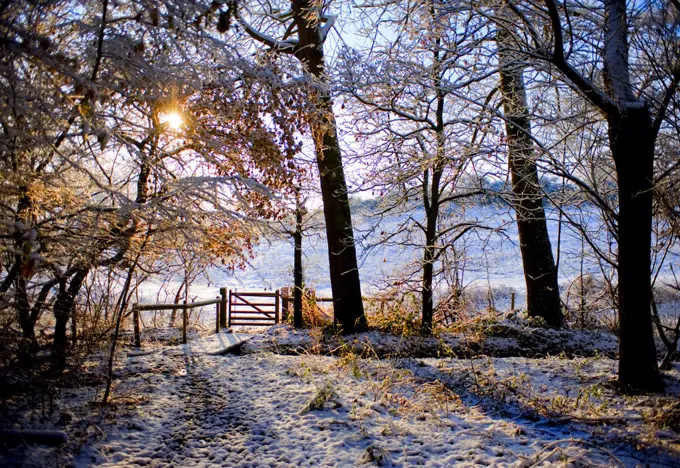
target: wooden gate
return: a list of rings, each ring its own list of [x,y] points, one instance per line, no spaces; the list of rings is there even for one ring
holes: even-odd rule
[[[279,289],[273,292],[265,291],[243,291],[229,290],[228,310],[229,326],[270,326],[279,323],[279,310],[280,296]]]

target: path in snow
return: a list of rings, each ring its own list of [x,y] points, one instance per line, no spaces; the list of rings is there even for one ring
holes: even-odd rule
[[[680,466],[678,433],[652,425],[658,410],[677,407],[680,393],[680,363],[667,373],[668,396],[623,396],[612,387],[617,362],[607,358],[545,359],[479,357],[471,359],[362,359],[352,352],[336,358],[309,354],[284,356],[260,351],[264,345],[254,338],[242,352],[256,351],[242,356],[223,353],[230,346],[237,345],[244,336],[220,333],[184,345],[159,347],[147,352],[130,352],[117,363],[112,405],[102,408],[90,403],[100,401],[102,386],[63,389],[52,413],[41,415],[40,407],[23,407],[12,426],[18,429],[62,429],[69,434],[69,445],[60,448],[25,445],[0,454],[0,466],[240,467],[411,466],[445,467],[456,466]],[[268,338],[280,342],[286,335],[286,328],[275,327]],[[290,330],[290,339],[314,338],[310,332]],[[371,334],[366,334],[376,347],[380,340]],[[591,419],[588,425],[573,418]],[[57,421],[71,413],[65,424]]]
[[[121,370],[115,395],[132,394],[146,396],[133,408],[120,407],[111,420],[100,426],[105,436],[89,441],[72,462],[77,466],[164,466],[239,467],[356,466],[363,463],[386,466],[523,466],[573,462],[575,466],[616,465],[615,457],[629,467],[645,461],[653,466],[672,466],[678,459],[634,451],[618,438],[607,438],[609,431],[571,424],[555,424],[541,418],[527,418],[511,410],[481,406],[479,396],[453,393],[447,385],[463,380],[470,370],[468,361],[446,360],[451,368],[445,370],[432,367],[438,360],[370,360],[313,356],[283,356],[266,353],[241,356],[206,354],[189,345],[153,354],[129,357]],[[527,374],[569,376],[571,367],[590,369],[588,362],[556,361],[548,374],[542,361],[517,359],[508,370],[518,367]],[[611,378],[614,361],[602,360],[588,379]],[[322,394],[318,411],[302,411],[313,398]],[[575,377],[559,383],[579,384]],[[476,360],[478,367],[488,361]]]

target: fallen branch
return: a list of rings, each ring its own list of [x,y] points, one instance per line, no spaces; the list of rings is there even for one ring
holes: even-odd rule
[[[627,419],[620,417],[585,417],[567,414],[561,417],[556,417],[546,416],[554,422],[560,423],[573,422],[577,422],[587,424],[612,424],[617,423],[621,424],[627,422]],[[629,417],[628,421],[631,419]]]
[[[536,466],[550,458],[557,450],[557,446],[567,443],[573,445],[580,444],[593,449],[598,450],[605,454],[620,467],[625,468],[625,465],[610,451],[596,444],[581,439],[571,438],[566,439],[562,439],[554,441],[543,446],[540,452],[536,456],[536,461],[535,461],[527,466]],[[545,454],[550,449],[554,449],[547,453],[547,457]]]

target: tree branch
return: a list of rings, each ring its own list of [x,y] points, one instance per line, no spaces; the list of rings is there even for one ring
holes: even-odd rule
[[[680,83],[680,63],[675,68],[670,85],[667,89],[660,106],[656,117],[653,123],[652,128],[653,135],[655,139],[659,131],[662,123],[665,117],[671,100],[673,96],[677,91],[678,86]]]
[[[295,53],[298,47],[298,41],[279,41],[257,30],[244,20],[240,14],[238,8],[235,8],[235,14],[236,18],[249,36],[255,40],[269,47],[273,50],[277,52],[293,54]]]
[[[607,115],[612,115],[618,112],[618,108],[615,102],[606,94],[599,89],[566,61],[563,46],[563,34],[559,12],[557,6],[553,0],[544,0],[549,14],[553,31],[554,43],[554,49],[552,55],[551,60],[558,68],[576,87],[583,94],[596,106]]]

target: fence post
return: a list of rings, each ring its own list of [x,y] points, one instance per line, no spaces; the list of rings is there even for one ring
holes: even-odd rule
[[[290,288],[286,287],[281,288],[281,321],[283,322],[287,321],[289,308],[290,300]]]
[[[135,347],[140,348],[141,346],[140,326],[140,322],[139,311],[136,302],[133,306],[133,316],[134,338],[134,343]]]
[[[215,329],[215,333],[219,333],[220,331],[220,318],[221,306],[221,302],[216,302],[216,316]],[[221,301],[221,299],[218,295],[217,300]]]
[[[227,288],[223,286],[220,290],[220,294],[221,298],[220,307],[219,327],[226,328],[228,327],[227,318]]]
[[[280,322],[279,305],[280,307],[280,291],[278,288],[275,293],[275,324],[279,324]]]
[[[225,309],[227,309],[226,316],[226,324],[227,328],[231,328],[231,310],[232,294],[232,290],[228,291],[227,301],[228,305],[228,310],[225,306]]]
[[[187,343],[187,326],[188,322],[187,307],[187,302],[185,299],[183,302],[183,311],[182,315],[183,319],[182,340],[182,343],[185,344]]]
[[[511,311],[514,311],[515,309],[515,292],[512,292],[511,295]]]

